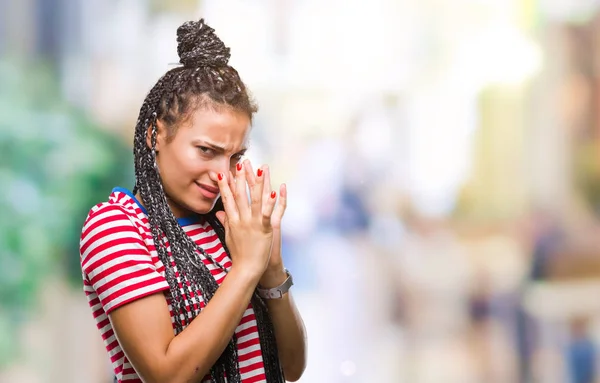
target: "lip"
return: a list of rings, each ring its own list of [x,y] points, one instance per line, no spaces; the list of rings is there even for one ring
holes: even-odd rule
[[[203,184],[196,182],[196,184],[199,188],[204,197],[209,199],[213,199],[217,197],[220,191],[219,188],[208,185]]]

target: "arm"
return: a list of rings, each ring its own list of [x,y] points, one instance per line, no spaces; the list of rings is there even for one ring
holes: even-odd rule
[[[230,340],[248,305],[257,280],[255,276],[233,267],[209,303],[184,331],[175,337],[166,300],[162,293],[152,295],[132,302],[114,310],[110,315],[110,319],[121,347],[144,382],[153,383],[200,382],[216,361]]]
[[[305,327],[299,312],[296,306],[290,291],[280,299],[272,299],[266,300],[276,336],[279,356],[286,380],[293,382],[299,380],[305,370],[307,354],[306,349],[306,332]],[[265,288],[272,288],[277,286],[284,282],[287,276],[282,267],[275,268],[276,271],[267,271],[261,280],[261,286]],[[274,246],[280,237],[275,235]]]
[[[298,381],[305,370],[307,357],[306,344],[306,332],[304,324],[290,291],[280,299],[272,299],[266,300],[273,325],[278,348],[279,357],[286,381]],[[271,253],[266,271],[261,277],[259,285],[264,288],[273,288],[284,282],[287,276],[284,270],[281,249],[282,242],[281,223],[287,204],[287,190],[286,185],[282,184],[279,189],[279,200],[271,217],[271,222],[273,230],[273,241]],[[259,174],[264,174],[264,194],[263,198],[267,198],[271,192],[270,183],[270,167],[264,166],[259,169]],[[263,178],[259,176],[255,178],[250,166],[247,166],[247,179],[251,180]]]
[[[298,381],[306,368],[306,332],[302,319],[289,291],[281,300],[267,300],[267,304],[273,325],[278,348],[279,357],[286,381]],[[271,221],[272,233],[272,245],[267,267],[260,279],[260,285],[264,288],[273,288],[284,282],[287,277],[284,271],[281,255],[281,221],[287,205],[287,190],[285,185],[281,185],[279,202],[277,206],[269,205],[269,211],[264,217]],[[255,175],[250,163],[247,159],[244,163],[245,178],[252,191],[255,184],[260,186],[263,201],[267,200],[273,203],[277,192],[271,192],[270,181],[270,172],[268,166],[261,167]],[[235,197],[241,200],[248,199],[242,192]],[[232,189],[240,187],[238,180],[230,185]]]

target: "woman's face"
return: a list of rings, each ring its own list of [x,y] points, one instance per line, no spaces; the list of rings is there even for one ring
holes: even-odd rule
[[[219,194],[217,183],[217,173],[228,175],[234,168],[247,149],[251,121],[245,113],[226,108],[214,108],[200,107],[193,111],[187,120],[178,127],[175,135],[167,139],[167,131],[159,121],[156,147],[158,168],[169,204],[175,216],[179,218],[195,213],[204,214],[211,210]]]

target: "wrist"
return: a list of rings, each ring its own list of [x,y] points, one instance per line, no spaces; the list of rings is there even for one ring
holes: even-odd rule
[[[293,280],[292,276],[287,269],[284,269],[286,277],[284,281],[276,286],[267,288],[260,285],[256,287],[259,296],[264,299],[271,300],[280,300],[284,298],[287,294],[289,290],[293,285]]]
[[[261,277],[261,274],[250,269],[245,267],[239,267],[241,266],[236,267],[234,263],[231,267],[228,273],[228,277],[232,277],[244,284],[252,286],[254,288],[258,283]]]
[[[287,274],[283,264],[275,266],[271,266],[267,268],[261,277],[259,281],[259,287],[267,289],[273,288],[278,286],[282,284],[287,278]]]

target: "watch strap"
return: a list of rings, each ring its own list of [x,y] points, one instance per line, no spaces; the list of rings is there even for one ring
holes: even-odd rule
[[[293,284],[293,280],[292,276],[286,268],[285,271],[287,275],[286,280],[280,285],[276,287],[268,289],[264,289],[257,286],[257,291],[259,296],[264,299],[281,299],[285,293],[287,293]]]

